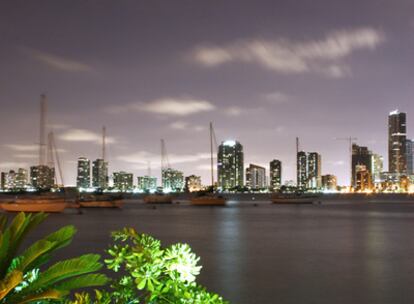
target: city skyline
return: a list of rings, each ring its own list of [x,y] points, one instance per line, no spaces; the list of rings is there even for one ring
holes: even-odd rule
[[[208,122],[214,121],[218,142],[233,138],[244,145],[245,164],[256,164],[268,168],[270,160],[279,159],[283,164],[283,180],[296,180],[295,136],[300,137],[303,150],[321,153],[323,161],[322,174],[335,174],[342,185],[349,184],[349,156],[347,143],[333,140],[337,137],[358,137],[357,143],[384,157],[384,168],[388,168],[387,127],[387,114],[397,108],[407,114],[407,138],[413,138],[414,130],[412,120],[414,92],[412,88],[413,38],[414,21],[410,13],[414,8],[410,1],[381,2],[374,12],[370,9],[377,1],[360,1],[358,11],[353,4],[340,1],[317,1],[301,4],[260,1],[250,4],[229,1],[215,6],[178,1],[173,4],[123,4],[116,9],[104,0],[98,7],[78,1],[55,3],[47,0],[43,6],[30,2],[23,7],[16,2],[5,1],[0,4],[0,33],[5,40],[0,47],[1,72],[0,103],[2,107],[1,129],[9,132],[2,132],[0,151],[0,171],[37,164],[38,118],[38,96],[45,91],[49,100],[49,121],[53,125],[67,185],[76,185],[76,159],[81,156],[94,160],[100,157],[100,132],[103,124],[108,127],[108,159],[110,172],[124,171],[133,172],[135,176],[146,175],[149,160],[154,174],[159,178],[160,154],[159,139],[164,137],[172,166],[186,174],[201,175],[204,185],[209,181],[209,157]],[[332,18],[332,9],[342,12]],[[256,14],[262,16],[260,22],[253,18]],[[157,26],[153,21],[153,16],[158,16]]]

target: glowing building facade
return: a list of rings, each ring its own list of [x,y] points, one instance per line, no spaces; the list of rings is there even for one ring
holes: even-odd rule
[[[40,190],[47,190],[52,189],[55,183],[55,169],[45,165],[37,165],[39,166],[34,166],[30,167],[30,178],[32,187],[33,187]]]
[[[184,187],[184,177],[183,172],[170,168],[166,168],[162,170],[162,186],[164,191],[167,192],[179,192],[183,191]]]
[[[252,190],[258,190],[266,188],[266,169],[263,167],[256,165],[252,164],[250,164],[248,168],[246,168],[246,187]]]
[[[185,178],[185,191],[188,192],[197,192],[202,190],[203,188],[201,182],[201,176],[191,175]]]
[[[90,160],[84,157],[80,157],[79,159],[78,157],[77,172],[77,187],[79,188],[83,188],[85,189],[90,188],[91,184],[91,169],[90,164],[91,166]]]
[[[282,164],[280,160],[272,160],[269,165],[270,171],[270,190],[274,192],[278,191],[280,188],[282,184]]]
[[[406,113],[400,112],[397,110],[390,112],[388,119],[388,148],[389,168],[389,172],[393,174],[406,174],[407,170],[406,155]]]
[[[154,192],[157,188],[157,179],[156,177],[148,176],[139,176],[137,179],[137,186],[138,190],[145,192]]]
[[[217,165],[218,169],[218,188],[224,191],[227,190],[231,190],[236,188],[240,188],[244,186],[244,161],[243,146],[239,142],[231,140],[222,142],[218,149],[218,161]]]
[[[122,171],[118,172],[114,172],[113,174],[113,178],[114,186],[115,189],[123,192],[132,190],[133,188],[133,174]]]
[[[108,186],[109,177],[108,176],[108,163],[106,162],[102,159],[97,159],[93,162],[92,171],[92,186],[97,189],[106,189]]]

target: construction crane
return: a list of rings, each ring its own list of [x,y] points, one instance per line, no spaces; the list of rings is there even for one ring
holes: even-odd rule
[[[352,149],[353,141],[359,140],[355,137],[349,136],[351,137],[342,137],[334,138],[335,140],[339,140],[348,141],[349,145],[349,159],[350,177],[350,187],[352,187],[353,176],[352,175],[353,170],[352,165]]]

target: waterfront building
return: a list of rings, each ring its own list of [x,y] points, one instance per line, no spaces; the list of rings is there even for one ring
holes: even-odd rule
[[[311,189],[320,189],[321,187],[321,154],[314,152],[307,153],[303,151],[299,151],[297,154],[297,185],[298,189],[302,190]]]
[[[397,110],[390,112],[388,119],[388,147],[389,169],[390,173],[400,174],[404,174],[407,172],[406,151],[406,113],[400,112]]]
[[[280,160],[276,160],[276,159],[271,161],[269,165],[270,171],[270,189],[273,193],[279,190],[282,184],[282,164]]]
[[[374,183],[379,183],[383,180],[381,178],[383,170],[383,158],[381,155],[377,154],[372,154],[371,164],[371,168],[372,178]]]
[[[356,171],[356,183],[355,190],[358,191],[368,191],[373,189],[371,174],[367,167],[364,165],[357,165],[355,169]]]
[[[243,146],[239,142],[231,140],[222,142],[218,149],[218,165],[218,188],[224,191],[227,190],[231,190],[236,188],[240,188],[244,186],[244,159]]]
[[[77,187],[85,189],[90,188],[91,184],[91,173],[90,160],[84,157],[80,157],[79,159],[78,157],[77,174]]]
[[[191,175],[185,178],[185,191],[188,192],[197,192],[202,190],[203,188],[201,182],[201,176]]]
[[[248,189],[253,190],[258,190],[265,189],[266,187],[266,169],[263,167],[256,165],[252,164],[251,163],[247,169],[246,167],[246,185]]]
[[[409,177],[405,175],[403,175],[399,177],[399,187],[400,191],[404,192],[408,192],[410,188],[411,183]]]
[[[184,175],[181,171],[170,168],[164,168],[166,169],[162,169],[162,186],[164,191],[167,192],[179,192],[183,191],[184,185]]]
[[[321,155],[315,152],[310,152],[308,155],[308,179],[307,188],[310,189],[320,189],[321,187]]]
[[[370,176],[372,177],[373,176],[372,171],[372,153],[368,148],[364,146],[360,146],[356,144],[352,144],[352,185],[356,190],[357,186],[357,167],[360,169],[358,166],[364,166],[367,171],[368,171]]]
[[[52,189],[55,183],[55,172],[54,168],[44,165],[36,165],[38,166],[34,166],[30,167],[30,178],[32,187],[33,187],[40,190],[47,190]]]
[[[15,176],[15,187],[18,189],[26,189],[29,183],[28,172],[26,169],[22,168],[18,168],[17,172]]]
[[[414,157],[414,141],[409,139],[407,139],[406,142],[406,158],[407,174],[410,175],[414,175],[414,169],[413,165]]]
[[[137,186],[138,190],[145,192],[152,192],[156,191],[157,187],[157,179],[156,177],[148,176],[139,176],[137,179]]]
[[[300,150],[297,154],[297,185],[298,189],[305,190],[307,185],[307,156],[306,152]]]
[[[337,190],[337,177],[334,175],[330,174],[326,174],[321,177],[322,185],[322,189],[325,190],[329,191],[333,191]]]
[[[108,176],[108,163],[102,159],[97,159],[93,162],[92,169],[92,186],[97,189],[106,189],[108,186],[109,177]]]
[[[113,174],[113,178],[114,186],[115,189],[123,192],[128,191],[133,189],[133,174],[122,171],[118,172],[114,172]]]

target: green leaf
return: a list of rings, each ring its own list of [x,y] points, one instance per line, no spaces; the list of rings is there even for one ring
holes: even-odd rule
[[[101,286],[105,285],[109,282],[109,278],[106,275],[102,274],[85,274],[87,275],[83,275],[73,278],[69,279],[55,286],[56,290],[68,291],[82,288],[91,287]]]

